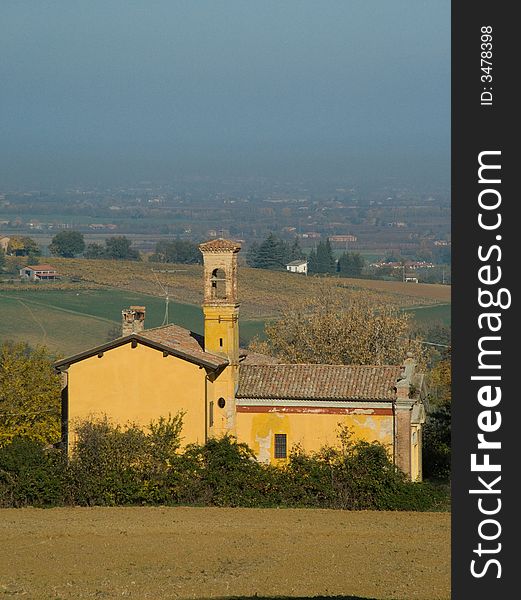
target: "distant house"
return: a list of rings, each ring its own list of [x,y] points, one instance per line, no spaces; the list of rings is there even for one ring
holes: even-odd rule
[[[0,249],[4,251],[4,253],[7,253],[8,248],[10,240],[10,238],[5,236],[1,236],[3,237],[0,237]]]
[[[356,242],[358,238],[354,235],[350,234],[345,234],[347,235],[335,235],[329,236],[330,243],[331,242],[336,242],[340,243],[351,242]]]
[[[286,267],[287,271],[297,273],[302,273],[307,275],[308,269],[308,264],[307,260],[296,260],[287,264]]]
[[[21,269],[20,270],[20,277],[28,279],[32,281],[43,281],[54,280],[58,278],[58,273],[55,268],[51,266],[46,264],[31,266],[29,265]]]

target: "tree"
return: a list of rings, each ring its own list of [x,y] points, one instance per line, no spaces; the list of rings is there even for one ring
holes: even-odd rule
[[[339,259],[337,267],[339,273],[345,276],[350,277],[360,277],[364,266],[364,261],[359,253],[354,253],[344,252]]]
[[[318,271],[317,252],[315,248],[313,248],[310,252],[309,256],[308,257],[308,271],[311,273],[317,273]]]
[[[259,246],[257,242],[254,242],[249,245],[246,255],[246,264],[250,267],[255,268],[257,263],[257,257]]]
[[[296,303],[284,311],[281,319],[266,325],[266,341],[255,340],[250,346],[255,351],[272,355],[287,363],[356,364],[401,364],[408,352],[412,352],[419,364],[424,362],[424,351],[419,339],[409,340],[409,323],[410,315],[390,305],[375,301],[375,296],[366,292],[354,292],[348,305],[335,291]]]
[[[25,437],[44,443],[54,443],[60,441],[60,409],[61,405],[59,376],[55,374],[52,365],[52,359],[45,347],[33,349],[23,343],[4,342],[0,347],[0,446],[6,445],[15,437]]]
[[[443,405],[436,408],[428,415],[423,431],[423,473],[425,478],[432,479],[441,479],[445,480],[450,477],[451,463],[451,414],[450,405]]]
[[[83,234],[79,232],[71,230],[67,230],[58,233],[53,238],[49,246],[49,250],[53,255],[67,258],[71,258],[83,252],[85,248],[85,244]]]
[[[270,233],[266,239],[260,245],[257,252],[254,266],[257,268],[270,269],[281,269],[285,268],[288,251],[285,243],[273,233]]]
[[[432,405],[438,407],[446,406],[450,407],[451,403],[451,348],[449,347],[444,353],[441,359],[435,364],[430,373],[429,380],[430,400]]]
[[[300,244],[298,237],[297,236],[289,249],[288,263],[289,262],[297,260],[301,260],[305,258],[305,256]]]
[[[158,242],[156,245],[155,253],[150,256],[150,261],[154,262],[186,264],[201,264],[202,257],[197,244],[187,240],[174,240],[169,242],[165,241]]]
[[[450,476],[451,460],[451,348],[445,351],[442,359],[438,361],[429,374],[429,402],[431,410],[427,417],[423,432],[423,469],[425,478],[446,479]]]
[[[106,257],[110,259],[135,260],[140,260],[139,252],[131,247],[131,240],[124,236],[116,236],[107,239],[105,242],[106,248]]]
[[[106,257],[106,252],[105,247],[101,244],[93,242],[93,243],[88,244],[84,253],[84,257],[90,259],[100,259]]]
[[[37,255],[41,254],[40,248],[36,242],[31,238],[26,236],[15,236],[10,239],[7,252],[9,255],[20,256]]]
[[[331,273],[336,270],[336,266],[329,238],[324,242],[320,242],[317,247],[316,252],[316,265],[312,271],[312,272],[325,274],[326,273]]]

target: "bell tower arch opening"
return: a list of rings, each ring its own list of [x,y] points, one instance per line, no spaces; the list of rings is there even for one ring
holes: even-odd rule
[[[211,291],[213,300],[226,300],[227,296],[227,285],[226,287],[227,280],[225,270],[217,268],[212,271],[211,280]]]

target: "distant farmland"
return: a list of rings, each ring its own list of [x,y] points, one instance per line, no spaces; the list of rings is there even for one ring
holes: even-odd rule
[[[59,290],[39,289],[34,291],[0,291],[0,308],[2,316],[0,320],[0,340],[12,339],[18,341],[25,341],[32,345],[44,344],[56,353],[68,355],[105,342],[111,337],[115,337],[113,330],[121,321],[121,309],[131,305],[145,305],[147,309],[146,324],[147,328],[162,325],[166,305],[163,299],[138,293],[114,289],[93,289]],[[169,302],[169,322],[173,322],[197,332],[203,333],[203,320],[201,307],[175,302]],[[254,335],[263,333],[264,321],[251,321],[241,321],[241,339],[245,345]]]
[[[434,323],[439,323],[450,328],[451,324],[451,304],[437,304],[439,305],[422,306],[407,308],[406,311],[410,313],[416,323],[420,325],[424,325]]]
[[[53,259],[52,263],[64,277],[60,282],[44,284],[4,284],[0,286],[0,339],[24,340],[33,345],[41,343],[62,354],[69,354],[105,342],[120,322],[122,309],[131,305],[145,305],[147,309],[146,327],[156,327],[163,323],[165,308],[162,286],[169,288],[169,320],[199,333],[203,333],[203,320],[200,305],[202,301],[202,267],[195,265],[165,265],[119,261],[99,261],[80,259]],[[291,305],[297,300],[322,293],[328,289],[334,289],[348,301],[353,292],[363,290],[374,295],[376,301],[384,301],[412,312],[417,323],[439,322],[450,326],[450,286],[336,278],[307,277],[285,273],[241,267],[239,271],[239,290],[241,301],[241,342],[246,345],[253,336],[263,334],[265,321],[278,317],[281,310]],[[153,268],[164,272],[153,273]]]
[[[334,289],[345,295],[346,302],[353,291],[364,290],[374,293],[376,298],[402,307],[424,305],[436,303],[450,303],[450,286],[433,284],[423,284],[328,277],[307,277],[290,273],[248,268],[242,265],[239,270],[239,296],[241,303],[241,314],[247,319],[276,317],[281,310],[299,299],[312,295],[321,295],[326,289]],[[202,267],[198,265],[181,265],[138,262],[74,259],[52,259],[52,264],[65,276],[74,276],[81,279],[85,286],[94,285],[128,290],[148,294],[161,295],[160,285],[168,286],[170,297],[178,302],[200,306],[202,299]],[[163,271],[158,273],[152,269]]]

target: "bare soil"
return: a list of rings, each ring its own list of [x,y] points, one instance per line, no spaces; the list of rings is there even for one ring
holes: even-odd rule
[[[205,598],[309,598],[318,596],[386,600],[445,600],[450,598],[450,515],[446,513],[356,512],[324,510],[188,508],[104,508],[0,509],[0,597],[22,597],[37,600],[132,597],[136,599]]]

